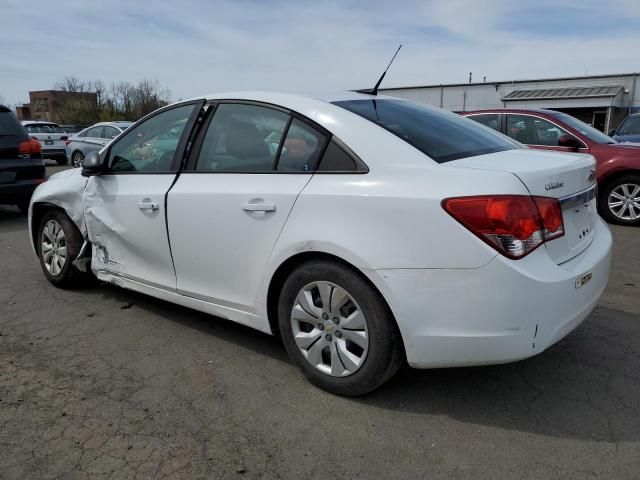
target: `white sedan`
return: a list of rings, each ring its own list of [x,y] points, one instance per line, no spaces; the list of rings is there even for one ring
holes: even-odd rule
[[[31,240],[47,280],[63,288],[76,286],[92,277],[281,336],[291,358],[314,384],[338,394],[357,395],[370,392],[392,376],[404,362],[418,369],[511,362],[538,354],[568,334],[592,311],[608,280],[612,239],[608,228],[596,213],[594,159],[589,155],[531,150],[475,122],[438,109],[403,100],[348,92],[334,95],[306,96],[270,93],[234,93],[213,95],[169,105],[140,120],[104,149],[87,155],[82,168],[58,173],[34,192],[29,214]]]

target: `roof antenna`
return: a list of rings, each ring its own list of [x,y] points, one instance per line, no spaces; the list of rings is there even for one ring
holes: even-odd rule
[[[396,57],[398,53],[402,46],[401,43],[392,58],[387,67],[378,80],[373,89],[369,89],[357,90],[358,93],[370,94],[376,96],[378,93],[378,89],[386,74],[389,68]]]

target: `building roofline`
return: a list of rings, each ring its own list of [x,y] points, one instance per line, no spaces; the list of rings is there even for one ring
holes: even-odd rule
[[[463,83],[450,83],[434,84],[415,86],[406,86],[388,87],[380,88],[379,91],[398,90],[406,90],[430,88],[447,87],[475,86],[482,85],[520,84],[520,83],[543,82],[555,81],[572,80],[597,79],[615,77],[627,77],[640,76],[640,73],[636,72],[632,72],[630,73],[606,74],[581,76],[559,77],[532,79],[522,79],[502,81],[494,81]]]

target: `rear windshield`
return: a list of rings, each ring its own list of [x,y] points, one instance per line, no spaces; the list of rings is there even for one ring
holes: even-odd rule
[[[57,125],[51,124],[52,125],[46,124],[33,124],[29,125],[26,125],[25,128],[29,133],[66,133],[62,128]]]
[[[391,99],[363,99],[361,100],[338,101],[333,103],[362,117],[384,128],[416,148],[438,163],[485,154],[521,148],[518,144],[504,136],[467,118],[436,108],[407,101]]]
[[[12,112],[0,111],[0,137],[8,136],[25,137],[26,135],[23,129]]]

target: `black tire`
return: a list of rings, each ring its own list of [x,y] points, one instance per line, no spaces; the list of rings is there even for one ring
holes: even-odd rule
[[[42,270],[46,278],[56,287],[67,289],[76,288],[87,284],[93,281],[94,277],[89,273],[82,272],[73,265],[73,261],[79,254],[84,241],[81,233],[75,225],[62,210],[53,209],[44,213],[39,224],[35,241],[38,255]],[[55,274],[49,271],[45,264],[42,252],[42,241],[44,228],[53,219],[57,224],[61,226],[64,234],[66,250],[66,258],[60,272]]]
[[[56,161],[59,166],[63,166],[68,164],[68,160],[65,155],[65,157],[60,157],[56,159]]]
[[[300,368],[311,383],[334,394],[349,396],[359,396],[373,391],[394,375],[402,365],[405,357],[401,338],[391,311],[382,297],[358,272],[336,261],[318,260],[305,263],[296,268],[285,281],[280,294],[278,306],[278,315],[279,327],[283,342],[292,361]],[[325,281],[341,287],[355,300],[366,319],[368,338],[368,352],[361,366],[349,376],[335,376],[322,372],[306,360],[295,341],[291,321],[291,312],[296,298],[301,289],[310,283]],[[340,327],[334,327],[334,340]]]
[[[612,192],[623,185],[633,185],[640,186],[640,174],[630,173],[614,179],[605,183],[602,189],[601,187],[598,201],[600,213],[607,222],[620,225],[635,226],[640,225],[640,209],[634,206],[636,213],[637,211],[638,218],[634,219],[629,219],[621,218],[613,211],[609,205],[609,198]],[[627,208],[625,216],[628,216],[629,211]]]
[[[77,150],[75,151],[74,151],[71,158],[72,164],[75,167],[81,167],[82,163],[84,159],[84,155],[81,151]]]

